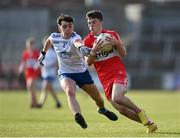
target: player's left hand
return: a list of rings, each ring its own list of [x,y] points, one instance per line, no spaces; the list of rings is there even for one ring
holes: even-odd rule
[[[92,51],[95,52],[96,52],[100,49],[103,42],[100,38],[99,41],[96,41],[96,39],[93,45]]]

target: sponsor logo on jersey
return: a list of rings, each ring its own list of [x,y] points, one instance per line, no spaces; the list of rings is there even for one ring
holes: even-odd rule
[[[113,53],[113,48],[106,50],[97,52],[96,54],[96,58],[97,58],[100,59],[98,58],[108,57],[109,55],[109,54]]]
[[[60,44],[60,42],[63,46],[64,49],[65,45],[67,45],[68,43],[68,41],[59,40],[55,39],[53,39],[52,42],[54,44]]]
[[[114,47],[108,47],[110,48],[106,48],[102,50],[97,52],[96,55],[96,60],[94,61],[101,61],[106,60],[115,56],[119,56],[118,52],[116,51]]]
[[[57,40],[52,40],[52,43],[55,44],[59,44],[61,42]]]
[[[64,51],[60,52],[58,52],[59,57],[66,59],[70,59],[72,56],[72,54],[68,52]]]

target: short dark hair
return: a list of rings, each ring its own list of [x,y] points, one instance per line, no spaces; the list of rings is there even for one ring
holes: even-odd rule
[[[60,25],[61,25],[62,21],[70,22],[73,23],[73,18],[71,16],[67,15],[65,15],[61,14],[58,18],[57,20],[57,24]]]
[[[100,19],[98,20],[103,21],[103,16],[101,12],[102,11],[97,10],[94,10],[87,12],[86,17],[86,19],[90,19],[88,18],[93,19]]]

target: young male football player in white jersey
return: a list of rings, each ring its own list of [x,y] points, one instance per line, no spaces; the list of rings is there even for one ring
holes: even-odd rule
[[[133,120],[141,123],[146,126],[147,126],[147,132],[149,133],[155,131],[157,128],[156,124],[147,117],[144,110],[141,109],[136,105],[126,96],[125,95],[127,91],[127,86],[128,82],[127,78],[126,71],[124,64],[121,59],[120,56],[125,56],[127,53],[122,41],[121,41],[119,36],[115,31],[111,30],[103,29],[103,16],[101,12],[97,10],[94,10],[87,13],[86,16],[87,21],[90,32],[85,38],[84,40],[84,44],[90,48],[92,48],[90,55],[87,59],[88,65],[92,65],[93,64],[96,70],[104,90],[107,98],[111,103],[120,113]],[[101,41],[96,42],[96,37],[102,33],[107,33],[113,36],[113,37],[108,38],[109,44],[107,45],[110,45],[108,49],[100,50],[101,45]]]
[[[48,94],[49,91],[55,101],[56,103],[56,107],[59,108],[61,107],[61,104],[55,91],[54,92],[53,83],[54,81],[57,77],[57,56],[53,47],[51,47],[46,54],[46,56],[44,60],[44,66],[41,67],[41,74],[42,80],[41,93],[39,103],[39,105],[43,106],[43,104],[44,104]],[[42,43],[43,43],[43,46],[45,42],[48,37],[46,36],[45,36]]]
[[[53,46],[56,52],[58,59],[59,68],[58,72],[60,83],[62,88],[65,92],[67,96],[69,107],[75,117],[75,121],[83,128],[87,128],[87,126],[86,122],[81,113],[80,106],[77,100],[76,99],[76,85],[77,85],[82,89],[95,101],[97,106],[99,107],[98,112],[104,115],[109,119],[114,121],[118,119],[118,118],[114,113],[107,110],[104,106],[104,102],[89,73],[86,65],[83,58],[83,54],[85,55],[88,50],[87,48],[83,46],[83,43],[81,37],[75,32],[74,31],[73,18],[68,15],[61,15],[57,20],[58,27],[59,33],[52,33],[46,41],[40,56],[39,59],[40,64],[43,65],[43,61],[47,52],[49,48]]]

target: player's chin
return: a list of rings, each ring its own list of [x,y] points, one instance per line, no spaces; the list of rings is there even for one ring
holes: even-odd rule
[[[69,32],[65,34],[67,35],[65,36],[70,37],[72,34],[72,32]]]
[[[96,30],[92,27],[90,27],[90,31],[94,32]]]

